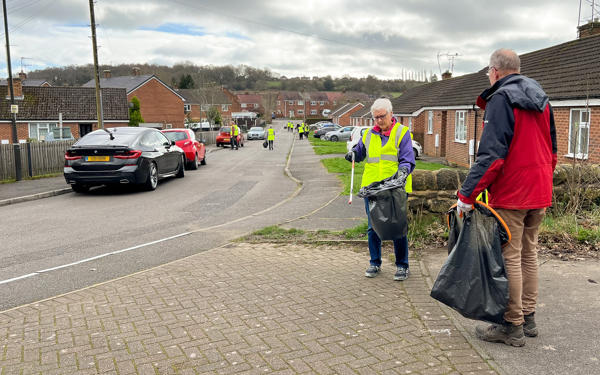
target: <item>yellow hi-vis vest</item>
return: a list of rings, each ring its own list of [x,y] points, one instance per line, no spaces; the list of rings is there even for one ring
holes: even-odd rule
[[[299,133],[304,133],[304,127],[303,125],[299,125],[298,130]]]
[[[231,130],[231,134],[235,136],[239,135],[239,128],[236,124],[232,125]]]
[[[267,140],[274,141],[274,129],[270,128],[272,129],[268,129],[268,133]]]
[[[409,130],[409,128],[398,123],[392,129],[387,143],[382,148],[382,143],[381,138],[378,134],[374,134],[371,130],[364,132],[362,139],[366,150],[366,162],[363,173],[361,187],[367,186],[374,182],[390,177],[396,173],[398,169],[398,157],[397,155],[399,146],[404,136]],[[412,175],[406,177],[405,192],[412,193]]]

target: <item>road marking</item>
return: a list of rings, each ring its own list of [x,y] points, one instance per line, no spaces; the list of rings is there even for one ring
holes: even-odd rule
[[[6,284],[15,281],[20,280],[53,271],[73,266],[94,260],[109,256],[118,254],[137,249],[148,246],[167,241],[184,236],[192,234],[194,232],[185,232],[179,234],[157,240],[134,246],[127,248],[106,253],[98,255],[66,264],[61,265],[54,267],[45,269],[28,274],[9,279],[3,280],[0,281],[0,284]]]

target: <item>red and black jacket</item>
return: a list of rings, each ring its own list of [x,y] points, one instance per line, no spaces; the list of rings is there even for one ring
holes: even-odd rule
[[[458,194],[459,198],[466,203],[472,203],[481,192],[487,188],[490,194],[489,203],[494,208],[517,209],[536,209],[550,206],[552,202],[552,181],[557,159],[556,133],[553,112],[547,96],[539,84],[534,80],[519,74],[511,74],[499,80],[480,95],[477,101],[478,106],[485,110],[483,130],[475,164],[471,168],[467,177]]]

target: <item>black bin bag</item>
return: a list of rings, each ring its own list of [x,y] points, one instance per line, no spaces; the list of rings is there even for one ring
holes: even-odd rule
[[[391,177],[387,179],[371,184],[360,189],[358,196],[362,198],[368,197],[369,217],[373,229],[381,240],[392,240],[399,239],[406,236],[408,231],[407,216],[407,195],[404,188],[404,180]]]
[[[462,219],[458,215],[455,206],[448,213],[448,222],[450,231],[449,244],[449,254],[436,279],[430,294],[435,299],[454,309],[467,318],[495,323],[502,323],[509,297],[508,284],[501,247],[510,241],[510,233],[504,222],[492,208],[480,202],[476,202],[475,207],[472,211],[464,214]]]

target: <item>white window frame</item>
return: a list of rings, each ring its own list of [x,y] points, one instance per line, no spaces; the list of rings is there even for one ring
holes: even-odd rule
[[[454,141],[458,143],[462,143],[466,144],[467,130],[467,111],[456,111],[455,118],[455,122]]]
[[[225,112],[229,111],[229,105],[227,104],[221,104],[221,111]]]
[[[184,104],[184,111],[187,112],[191,112],[191,104]]]
[[[28,128],[29,134],[29,138],[35,139],[41,142],[40,135],[40,129],[46,130],[43,135],[45,140],[47,135],[52,131],[59,128],[59,124],[52,122],[33,122],[29,124]],[[60,137],[54,137],[54,141],[67,140],[73,140],[72,130],[70,126],[63,125],[62,132],[59,132]],[[68,131],[71,137],[65,138],[62,137],[65,131]],[[33,127],[35,129],[32,133]]]
[[[299,115],[304,114],[304,111],[302,109],[298,109],[297,112]]]
[[[201,104],[201,111],[202,111],[206,112],[210,110],[210,104]]]
[[[319,105],[322,106],[326,105],[325,104],[325,102],[323,101],[319,101]]]
[[[247,104],[245,103],[241,103],[241,108],[247,108]]]
[[[428,123],[427,134],[433,134],[433,123],[434,115],[433,111],[428,111]]]
[[[298,100],[297,103],[297,105],[302,106],[304,105],[304,101],[302,100]]]
[[[313,115],[317,115],[317,110],[314,110],[314,109],[310,111],[310,114]]]
[[[310,104],[312,106],[316,106],[317,102],[315,101],[311,101]]]
[[[590,126],[591,116],[591,108],[570,108],[569,126],[568,153],[566,156],[579,159],[588,159],[589,147]],[[574,114],[576,111],[579,114],[578,125],[579,134],[577,135],[579,138],[577,144],[578,152],[573,152],[576,150],[572,150],[572,137],[576,135],[572,134],[573,128]],[[581,129],[587,129],[587,136],[585,140],[586,146],[586,150],[581,150],[582,138]],[[582,121],[582,115],[587,112],[588,116],[587,122]]]
[[[259,104],[257,103],[255,103],[253,104],[254,108],[258,108],[259,106]]]

